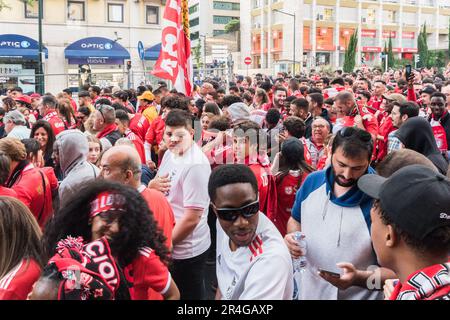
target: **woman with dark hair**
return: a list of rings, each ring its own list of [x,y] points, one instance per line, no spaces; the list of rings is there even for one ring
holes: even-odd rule
[[[220,116],[221,114],[219,106],[214,102],[208,102],[210,103],[205,103],[203,107],[203,113],[211,113],[215,115]]]
[[[278,156],[279,157],[272,167],[272,171],[275,175],[275,180],[277,187],[277,208],[274,217],[269,217],[273,222],[284,238],[287,231],[287,223],[291,215],[291,209],[292,209],[297,191],[299,189],[309,173],[313,172],[315,170],[305,161],[304,154],[304,147],[302,142],[296,138],[289,138],[282,144],[281,151]]]
[[[19,200],[9,197],[0,196],[0,300],[25,300],[33,285],[39,277],[44,261],[42,254],[41,239],[41,231],[38,224],[29,209]]]
[[[30,137],[36,139],[40,144],[44,159],[45,163],[44,164],[45,167],[54,167],[54,163],[52,157],[53,149],[53,145],[55,141],[55,136],[52,128],[49,122],[42,120],[38,120],[32,127]]]
[[[127,281],[131,283],[130,295],[132,299],[147,299],[147,291],[151,288],[163,295],[165,299],[179,299],[179,290],[171,277],[167,267],[169,263],[169,251],[165,245],[165,238],[155,222],[154,218],[145,201],[140,195],[138,191],[124,185],[103,180],[98,180],[89,183],[78,194],[68,201],[66,206],[60,209],[47,225],[44,237],[44,245],[48,258],[55,254],[55,249],[59,241],[69,236],[80,237],[87,242],[97,241],[101,239],[106,239],[119,268],[123,270]]]

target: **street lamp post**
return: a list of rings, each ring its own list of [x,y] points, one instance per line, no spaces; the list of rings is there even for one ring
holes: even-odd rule
[[[38,88],[38,92],[42,95],[43,95],[45,90],[44,91],[43,59],[42,55],[43,55],[42,31],[43,7],[43,0],[38,0],[38,33],[39,33],[38,37],[39,44],[38,51],[38,74],[39,72],[38,79],[38,83],[39,87]]]
[[[275,12],[279,12],[279,13],[293,17],[294,21],[293,26],[293,74],[295,77],[296,61],[296,51],[295,53],[296,47],[296,17],[295,13],[293,14],[289,13],[276,9],[274,9]]]
[[[203,52],[203,66],[205,74],[206,74],[206,35],[199,35],[199,37],[203,38],[204,42],[203,40],[204,45]]]

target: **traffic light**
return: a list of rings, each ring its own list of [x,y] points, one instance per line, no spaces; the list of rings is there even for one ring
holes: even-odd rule
[[[130,60],[128,61],[127,62],[127,70],[130,70],[132,66],[131,64],[131,60]]]

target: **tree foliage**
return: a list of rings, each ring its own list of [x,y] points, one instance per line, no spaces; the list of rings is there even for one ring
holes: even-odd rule
[[[356,54],[358,43],[358,29],[356,29],[355,32],[350,38],[347,48],[346,47],[345,57],[343,69],[344,72],[353,72],[354,69],[356,64]]]
[[[418,50],[420,58],[420,60],[418,64],[418,67],[430,67],[429,64],[429,53],[427,41],[427,36],[426,25],[424,22],[421,32],[419,33],[418,40]]]
[[[226,24],[224,28],[225,28],[226,33],[231,33],[240,31],[240,20],[236,19],[232,19],[231,21]]]

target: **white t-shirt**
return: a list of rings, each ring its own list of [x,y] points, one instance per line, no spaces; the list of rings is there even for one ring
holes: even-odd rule
[[[168,150],[164,155],[158,173],[159,177],[168,174],[171,181],[171,187],[166,196],[173,210],[176,222],[177,224],[181,220],[187,208],[202,209],[203,211],[200,221],[192,233],[182,241],[174,246],[172,257],[177,260],[193,258],[203,253],[209,248],[211,243],[209,227],[208,228],[207,219],[210,199],[208,193],[208,184],[211,168],[207,158],[196,144],[193,144],[191,148],[181,157],[175,157],[173,153]]]
[[[217,221],[217,258],[216,269],[218,284],[223,300],[292,300],[293,292],[293,269],[291,257],[287,248],[281,235],[274,225],[264,214],[260,212],[258,224],[254,240],[248,247],[239,247],[236,251],[232,252],[230,248],[229,238],[220,225],[219,221]]]

